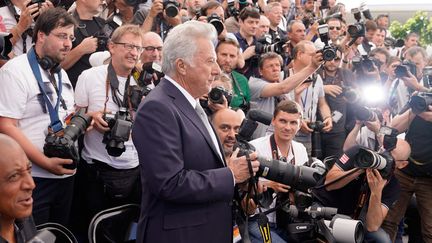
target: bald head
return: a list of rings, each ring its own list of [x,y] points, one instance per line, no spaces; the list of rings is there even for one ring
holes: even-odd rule
[[[401,169],[407,165],[408,163],[408,159],[411,153],[411,148],[408,142],[402,139],[399,139],[398,137],[397,142],[395,149],[391,151],[391,154],[394,159],[396,162],[396,167],[400,169]]]
[[[0,154],[3,156],[0,156],[0,164],[6,163],[8,162],[10,158],[6,155],[13,153],[11,152],[18,153],[22,153],[25,157],[25,154],[23,150],[17,142],[10,137],[4,134],[0,134]]]
[[[141,62],[143,63],[154,62],[161,63],[162,53],[161,49],[163,45],[163,42],[161,38],[157,33],[153,32],[148,32],[143,35],[143,44],[144,50],[141,55]]]
[[[215,128],[217,134],[223,146],[226,158],[232,154],[234,145],[236,141],[235,135],[237,134],[241,124],[244,117],[243,113],[239,113],[233,110],[228,108],[222,109],[217,111],[213,116],[212,122]]]

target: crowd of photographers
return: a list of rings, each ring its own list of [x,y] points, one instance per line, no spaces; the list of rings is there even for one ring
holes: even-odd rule
[[[432,59],[420,44],[418,34],[410,32],[404,40],[395,40],[388,31],[390,15],[373,16],[364,4],[350,10],[355,22],[348,22],[349,10],[335,0],[223,0],[158,0],[148,1],[126,0],[80,0],[72,1],[22,0],[1,0],[0,12],[0,132],[16,140],[32,163],[33,191],[33,218],[36,224],[55,222],[68,226],[84,243],[91,218],[101,210],[128,203],[140,203],[141,192],[138,154],[131,138],[134,117],[139,105],[164,76],[161,70],[164,41],[171,29],[187,21],[201,21],[213,25],[218,35],[218,43],[213,43],[221,72],[213,82],[211,91],[199,101],[209,117],[227,158],[239,147],[239,157],[257,150],[260,167],[256,177],[237,187],[238,193],[233,204],[235,216],[233,240],[247,242],[301,242],[318,238],[328,242],[339,241],[346,242],[401,242],[403,233],[408,233],[410,242],[432,242],[432,115]]]

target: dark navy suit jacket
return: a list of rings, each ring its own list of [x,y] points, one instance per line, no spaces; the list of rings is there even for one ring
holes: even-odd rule
[[[218,155],[207,130],[192,106],[178,88],[164,78],[155,89],[151,91],[142,103],[136,115],[132,135],[138,154],[141,168],[142,194],[141,210],[138,228],[137,242],[161,243],[185,242],[183,243],[204,242],[227,243],[232,241],[232,218],[231,201],[233,197],[234,189],[233,177],[229,168],[225,167],[223,161]]]

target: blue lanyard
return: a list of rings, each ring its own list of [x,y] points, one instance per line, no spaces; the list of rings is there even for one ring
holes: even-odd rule
[[[63,125],[60,120],[58,114],[59,107],[61,98],[62,88],[62,83],[61,72],[58,73],[59,82],[58,83],[58,88],[57,101],[55,107],[53,107],[51,102],[47,95],[43,82],[36,55],[34,48],[31,48],[27,54],[28,61],[35,77],[38,83],[38,85],[48,109],[50,117],[51,122],[50,127],[55,134],[63,129]]]

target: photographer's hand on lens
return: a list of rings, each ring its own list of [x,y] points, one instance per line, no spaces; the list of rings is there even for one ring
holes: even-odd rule
[[[164,18],[170,26],[176,26],[180,24],[182,24],[182,18],[181,20],[180,10],[179,13],[174,17],[170,17],[165,14],[165,11],[164,14]]]
[[[313,131],[308,125],[308,121],[306,120],[302,120],[301,123],[300,131],[302,131],[304,133],[312,133]]]
[[[343,88],[337,85],[324,85],[324,90],[325,94],[327,94],[331,96],[337,98],[335,97],[341,94],[343,90],[341,89]]]
[[[321,65],[323,63],[323,59],[322,52],[318,51],[317,51],[312,58],[311,64],[309,66],[315,69],[318,69]]]
[[[47,0],[48,1],[46,1],[42,3],[40,8],[39,11],[41,13],[42,13],[47,10],[51,8],[54,8],[54,6],[52,2]]]
[[[27,5],[31,3],[31,0],[26,0],[24,3],[25,6],[23,11],[21,13],[17,26],[20,30],[22,32],[23,32],[28,29],[31,25],[33,21],[33,17],[38,15],[39,14],[39,10],[38,5],[37,3],[29,5]]]
[[[419,114],[418,116],[422,118],[424,120],[430,122],[432,122],[432,105],[429,105],[428,109],[429,107],[429,110],[427,111],[425,111]]]
[[[209,98],[208,101],[208,106],[213,112],[214,113],[219,110],[225,109],[228,108],[228,102],[226,98],[224,97],[226,96],[222,96],[223,100],[223,103],[221,104],[217,103],[213,103]]]
[[[266,180],[261,182],[269,188],[271,188],[277,192],[288,192],[291,188],[290,186],[276,182],[270,180]]]
[[[253,46],[249,46],[246,50],[243,51],[242,55],[244,60],[247,60],[252,57],[255,56],[256,52],[255,54],[255,45],[251,45]]]
[[[152,4],[152,6],[150,10],[149,15],[150,17],[154,18],[159,14],[163,12],[163,4],[162,0],[154,0]]]
[[[249,178],[251,177],[249,170],[248,160],[247,162],[246,156],[238,157],[237,157],[239,150],[240,149],[236,149],[231,156],[227,161],[227,165],[231,170],[234,176],[235,182],[236,184],[239,183],[243,182]],[[259,167],[259,161],[256,160],[257,156],[256,152],[249,154],[250,157],[252,168],[254,174],[258,171]]]
[[[333,117],[330,116],[326,117],[323,121],[324,127],[322,129],[323,132],[328,132],[332,129],[333,125],[332,122],[332,118]]]
[[[406,86],[416,91],[427,91],[427,89],[419,84],[416,77],[408,70],[408,77],[405,76],[401,78],[405,85]]]
[[[77,48],[81,51],[83,55],[85,54],[89,54],[95,52],[98,46],[98,41],[96,37],[89,36],[91,37],[87,37],[75,48]]]
[[[366,172],[367,180],[371,193],[372,194],[377,195],[381,194],[383,189],[387,182],[387,180],[383,179],[378,170],[374,169],[367,169]]]
[[[66,159],[54,157],[49,158],[48,156],[46,162],[47,163],[42,164],[43,168],[56,175],[70,175],[74,174],[76,170],[68,169],[64,168],[63,165],[73,164],[72,163],[74,162],[70,159]]]
[[[95,128],[98,131],[102,133],[104,133],[109,130],[110,130],[107,123],[103,118],[103,112],[99,111],[95,111],[97,112],[91,112],[87,114],[91,116],[92,116],[93,120],[92,121],[91,128]]]
[[[380,128],[381,126],[380,122],[377,118],[373,121],[365,121],[364,124],[367,128],[376,134],[379,133]]]

